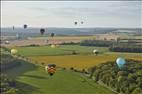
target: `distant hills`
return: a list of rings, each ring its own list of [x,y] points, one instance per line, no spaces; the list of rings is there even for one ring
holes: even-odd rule
[[[132,32],[130,33],[135,32],[142,32],[142,28],[58,28],[54,27],[56,28],[52,27],[54,28],[45,28],[45,35],[52,33],[52,32],[56,34],[57,35],[87,35],[100,34],[112,32]],[[27,35],[31,36],[29,35],[35,36],[33,35],[38,36],[40,33],[40,28],[26,28],[28,29],[20,28],[15,28],[13,31],[13,28],[1,28],[1,35],[8,36],[15,36],[17,34],[23,35]]]

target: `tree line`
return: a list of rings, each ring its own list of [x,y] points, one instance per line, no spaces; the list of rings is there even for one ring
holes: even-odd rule
[[[141,53],[142,51],[142,45],[140,44],[138,44],[138,45],[131,41],[130,41],[123,43],[118,41],[114,41],[102,40],[85,40],[81,42],[80,45],[83,46],[92,46],[105,47],[109,47],[110,52],[111,51],[118,52],[132,52]]]

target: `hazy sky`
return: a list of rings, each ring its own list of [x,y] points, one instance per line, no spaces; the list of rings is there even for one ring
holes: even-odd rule
[[[1,26],[4,27],[20,26],[24,25],[22,24],[27,24],[31,27],[132,27],[142,27],[142,2],[140,1],[2,1],[1,14]],[[78,21],[78,25],[76,26],[74,24],[75,21]],[[80,24],[81,21],[84,21],[84,24]]]

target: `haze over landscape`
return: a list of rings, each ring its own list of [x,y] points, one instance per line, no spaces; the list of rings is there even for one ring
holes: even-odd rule
[[[30,28],[31,27],[70,27],[68,28],[75,27],[73,28],[80,27],[114,27],[121,28],[119,27],[132,28],[141,28],[142,20],[141,15],[142,17],[142,9],[141,11],[142,6],[142,2],[140,1],[132,1],[134,2],[128,1],[123,2],[119,1],[80,1],[82,2],[76,1],[41,1],[43,2],[38,1],[34,2],[35,1],[2,1],[1,8],[2,9],[1,14],[1,27],[10,27],[14,26],[16,27],[20,27],[24,24],[28,24]],[[79,24],[80,25],[76,26],[73,25],[76,20]],[[85,22],[83,23],[85,24],[80,24],[81,21]]]

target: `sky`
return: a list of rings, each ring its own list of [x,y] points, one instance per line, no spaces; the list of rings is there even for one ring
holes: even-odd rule
[[[115,27],[138,28],[142,28],[142,1],[1,1],[1,27],[11,27],[13,26],[18,27],[22,27],[24,23],[25,24],[26,24],[30,27]],[[78,22],[78,25],[74,25],[74,22]],[[85,23],[81,24],[82,20]]]

